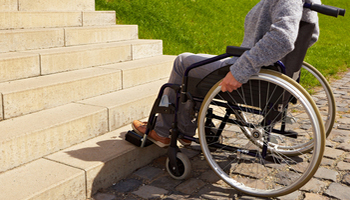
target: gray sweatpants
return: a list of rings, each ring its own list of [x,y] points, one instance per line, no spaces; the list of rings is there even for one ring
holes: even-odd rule
[[[181,84],[182,82],[182,78],[186,68],[192,64],[209,58],[214,57],[214,55],[202,54],[182,53],[175,59],[173,67],[168,83]],[[195,131],[197,127],[197,121],[191,117],[191,113],[193,106],[192,102],[188,101],[184,104],[180,103],[179,107],[178,118],[178,127],[180,132],[186,135],[191,136],[195,135]],[[172,124],[174,115],[172,114],[159,114],[157,120],[156,124],[154,129],[159,136],[165,137],[169,137],[169,130]],[[195,69],[191,70],[189,75],[192,77],[202,78],[211,72],[225,65],[226,58],[222,60],[218,61],[199,67]],[[169,99],[169,102],[174,103],[176,98],[174,90],[168,88],[164,91],[164,95],[167,95]]]

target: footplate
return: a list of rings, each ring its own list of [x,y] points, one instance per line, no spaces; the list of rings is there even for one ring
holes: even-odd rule
[[[143,138],[143,137],[139,135],[132,130],[130,130],[130,132],[129,130],[125,136],[125,140],[135,145],[136,146],[141,147],[142,142]],[[147,139],[144,147],[146,147],[152,144],[154,143],[152,142],[151,141]]]

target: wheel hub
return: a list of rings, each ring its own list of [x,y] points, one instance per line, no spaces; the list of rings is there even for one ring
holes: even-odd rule
[[[253,138],[258,139],[262,137],[263,136],[263,132],[262,129],[254,129],[252,132],[252,134]]]

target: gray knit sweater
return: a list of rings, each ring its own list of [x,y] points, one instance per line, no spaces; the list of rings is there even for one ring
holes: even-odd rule
[[[303,3],[321,3],[321,0],[261,0],[247,15],[245,19],[245,26],[244,39],[241,46],[251,48],[250,50],[245,52],[241,57],[229,59],[226,63],[232,65],[230,68],[231,72],[238,82],[246,83],[251,75],[258,73],[261,67],[270,65],[281,59],[294,49],[294,44],[296,40],[300,21],[304,21],[317,24],[316,26],[310,46],[317,41],[319,33],[318,20],[317,13],[308,9],[303,9]]]

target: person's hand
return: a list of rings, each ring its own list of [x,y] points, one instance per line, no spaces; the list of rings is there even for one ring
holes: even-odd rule
[[[228,91],[229,92],[233,92],[231,91],[236,90],[243,85],[241,84],[243,83],[238,82],[234,77],[231,72],[228,72],[224,79],[223,80],[219,85],[221,86],[221,91],[224,92]]]

